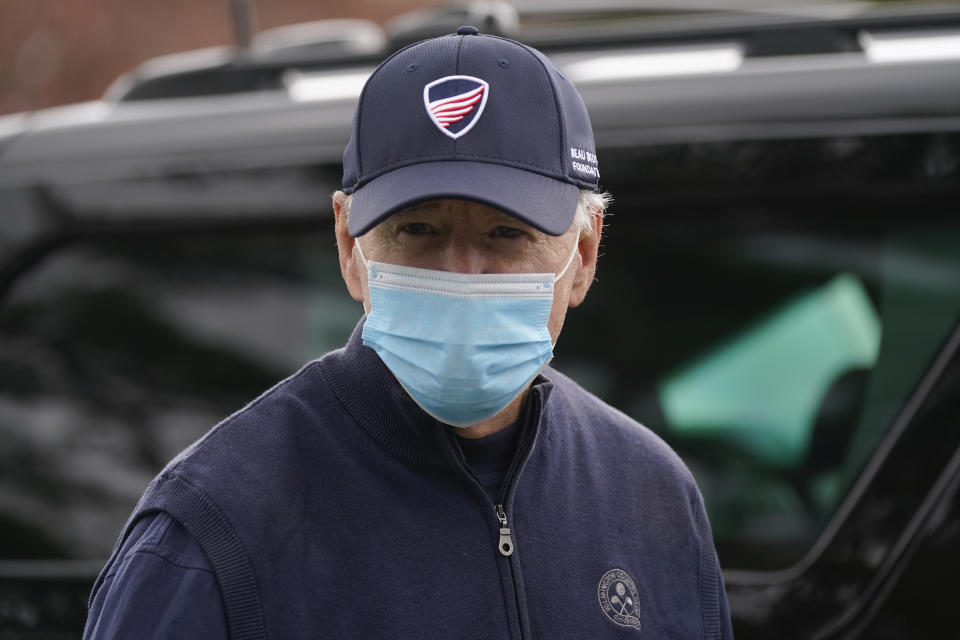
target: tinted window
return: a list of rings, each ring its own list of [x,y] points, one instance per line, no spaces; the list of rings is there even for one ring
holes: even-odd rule
[[[957,180],[957,139],[924,137],[716,144],[630,150],[607,154],[605,175],[614,174],[616,199],[596,283],[583,309],[570,313],[555,363],[603,397],[657,431],[685,458],[697,477],[708,507],[722,560],[727,567],[777,569],[798,560],[810,548],[960,318],[960,222],[944,184]]]
[[[6,557],[104,558],[147,482],[170,458],[222,419],[311,359],[343,343],[361,313],[360,305],[350,300],[341,281],[331,228],[249,233],[224,231],[126,235],[67,244],[16,281],[0,313],[0,459],[0,531],[6,539],[0,554]]]

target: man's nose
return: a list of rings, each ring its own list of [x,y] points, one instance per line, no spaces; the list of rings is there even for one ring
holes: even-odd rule
[[[474,274],[484,273],[488,271],[488,257],[486,248],[476,243],[463,238],[451,238],[444,247],[439,258],[439,263],[436,268],[440,270],[459,273]]]

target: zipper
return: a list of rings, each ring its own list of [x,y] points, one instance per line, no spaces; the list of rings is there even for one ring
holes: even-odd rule
[[[542,411],[542,403],[540,395],[537,391],[533,391],[528,398],[525,418],[527,429],[523,435],[516,454],[513,459],[502,482],[495,508],[499,529],[499,536],[497,548],[500,555],[506,559],[510,566],[509,571],[514,593],[513,600],[516,611],[519,630],[519,638],[529,637],[528,626],[521,595],[521,589],[512,557],[515,547],[505,509],[514,491],[516,478],[529,457],[539,425],[530,424],[532,417],[537,416],[538,422]]]
[[[502,504],[496,504],[496,512],[497,518],[500,524],[498,550],[504,557],[508,557],[512,555],[514,549],[510,531],[506,515]]]
[[[528,456],[539,425],[531,424],[533,416],[540,416],[542,409],[542,403],[538,392],[534,389],[528,397],[523,419],[527,427],[522,436],[517,451],[512,460],[502,481],[495,509],[499,528],[498,552],[503,556],[508,558],[513,554],[515,546],[512,539],[505,508],[513,486],[515,478]]]
[[[468,476],[486,504],[493,506],[499,533],[497,552],[511,564],[509,570],[514,591],[513,601],[516,608],[518,630],[521,639],[526,635],[524,631],[528,626],[525,613],[521,604],[520,590],[514,568],[512,558],[515,548],[506,512],[509,499],[514,489],[514,482],[520,470],[526,462],[540,424],[532,424],[532,418],[536,415],[538,422],[542,418],[543,404],[541,393],[537,390],[533,390],[529,397],[525,414],[523,418],[527,427],[522,437],[515,455],[505,475],[495,504],[493,504],[475,475],[462,458],[462,454],[457,453],[457,447],[451,438],[456,436],[449,435],[445,440],[456,464]]]

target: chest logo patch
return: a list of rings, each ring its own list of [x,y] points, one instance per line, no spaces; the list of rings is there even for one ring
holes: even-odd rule
[[[425,106],[430,119],[442,133],[454,139],[461,137],[471,130],[478,121],[484,109],[489,91],[488,83],[478,78],[462,75],[453,75],[436,80],[424,86],[423,97]]]
[[[599,583],[598,590],[598,596],[601,608],[607,617],[616,624],[625,627],[632,627],[638,630],[641,628],[639,594],[636,584],[630,575],[620,569],[612,569],[604,574]]]

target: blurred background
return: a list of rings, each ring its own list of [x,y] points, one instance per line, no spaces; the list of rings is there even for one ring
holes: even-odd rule
[[[4,0],[0,5],[0,114],[30,110],[99,98],[114,79],[148,59],[165,54],[214,46],[237,44],[236,20],[239,13],[254,31],[295,23],[334,18],[360,18],[382,23],[408,10],[438,4],[438,0],[359,0],[352,2],[325,0],[261,0],[249,3],[221,0],[153,2],[116,0],[92,0],[81,2],[64,2],[57,0]]]
[[[116,78],[148,59],[160,55],[220,45],[238,44],[237,19],[246,23],[251,31],[308,21],[338,18],[368,19],[381,24],[412,9],[449,4],[438,0],[357,0],[349,3],[330,0],[218,0],[153,2],[116,0],[89,0],[82,2],[64,2],[56,0],[5,0],[0,3],[0,114],[97,99]],[[645,9],[655,14],[671,10],[790,10],[814,8],[845,11],[847,7],[887,4],[921,3],[925,0],[894,0],[846,3],[790,0],[707,2],[650,2],[643,0],[600,3],[621,8]],[[521,0],[513,5],[537,9],[578,6],[568,1]]]

